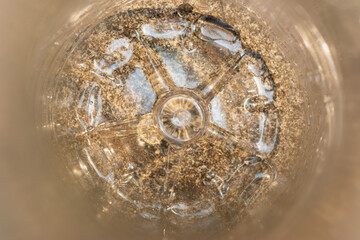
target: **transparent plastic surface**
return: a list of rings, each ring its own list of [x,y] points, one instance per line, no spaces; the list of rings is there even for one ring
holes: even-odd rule
[[[222,229],[244,220],[254,206],[271,205],[275,198],[268,197],[270,190],[279,195],[290,183],[286,176],[294,167],[301,173],[303,165],[296,154],[302,154],[297,145],[306,135],[308,130],[306,106],[307,96],[303,86],[296,82],[296,72],[292,70],[290,61],[277,45],[276,40],[254,30],[260,26],[253,15],[253,25],[246,30],[255,32],[252,37],[249,32],[239,32],[237,28],[212,15],[195,12],[190,4],[183,4],[175,8],[138,8],[135,3],[130,10],[99,18],[96,24],[91,23],[78,34],[76,42],[67,47],[63,57],[58,54],[60,64],[53,66],[58,72],[53,85],[48,89],[50,125],[54,125],[54,133],[64,163],[89,187],[100,187],[105,201],[101,201],[109,215],[118,214],[126,218],[138,215],[149,221],[173,225],[181,229],[191,223],[193,228],[207,228]],[[267,40],[252,46],[258,49],[264,47],[265,60],[259,52],[242,41],[242,34],[250,38],[247,42]],[[244,8],[242,19],[248,14]]]
[[[339,14],[346,5],[275,0],[271,2],[259,1],[105,1],[66,3],[39,3],[44,12],[31,21],[21,21],[30,30],[26,31],[18,24],[20,38],[7,41],[8,46],[17,46],[4,51],[12,73],[6,79],[21,79],[11,82],[14,92],[9,130],[0,135],[7,139],[6,153],[22,149],[5,161],[1,176],[9,183],[5,191],[11,193],[2,200],[9,209],[0,208],[9,218],[3,225],[5,237],[36,239],[46,236],[52,239],[114,238],[131,239],[238,239],[272,239],[276,238],[337,239],[344,228],[349,239],[354,236],[356,219],[356,179],[354,174],[358,166],[354,160],[358,128],[351,116],[356,116],[355,77],[356,68],[351,58],[359,49],[350,20]],[[320,17],[325,18],[340,34],[333,33]],[[346,92],[344,110],[341,104],[342,83]],[[27,66],[30,71],[16,71],[14,66]],[[21,13],[20,20],[32,15],[31,11]],[[352,220],[345,226],[341,220],[348,216]],[[33,119],[37,119],[36,134],[33,130]],[[20,92],[28,84],[35,87]],[[28,100],[29,91],[36,103]],[[331,233],[322,230],[332,225]],[[9,89],[0,95],[13,94]],[[340,143],[340,132],[346,136]],[[341,125],[343,115],[347,124]]]

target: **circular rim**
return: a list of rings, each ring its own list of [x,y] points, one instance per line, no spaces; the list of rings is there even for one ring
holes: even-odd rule
[[[165,138],[171,143],[179,145],[187,144],[192,142],[197,139],[203,135],[206,129],[208,121],[208,114],[209,116],[208,110],[205,105],[202,99],[194,93],[190,91],[177,91],[173,92],[170,92],[160,98],[154,109],[154,113],[155,121],[157,127],[161,135]],[[172,136],[167,131],[161,119],[162,114],[165,106],[170,100],[178,97],[183,98],[187,100],[192,102],[202,117],[202,124],[201,128],[194,136],[187,140],[176,138]]]

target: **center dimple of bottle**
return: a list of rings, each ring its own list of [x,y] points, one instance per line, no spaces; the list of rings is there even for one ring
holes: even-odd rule
[[[176,94],[166,98],[160,105],[158,114],[157,118],[160,129],[162,133],[166,137],[170,140],[180,143],[187,142],[201,135],[202,132],[205,126],[205,116],[203,108],[199,100],[195,96],[191,96],[191,94]]]
[[[172,124],[179,128],[186,127],[190,125],[191,123],[192,116],[190,112],[186,110],[180,110],[175,113],[173,118],[171,120]]]

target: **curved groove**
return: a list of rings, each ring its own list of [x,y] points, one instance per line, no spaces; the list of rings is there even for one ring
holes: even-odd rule
[[[208,128],[207,126],[207,131],[215,136],[234,143],[244,150],[252,154],[257,153],[256,148],[256,147],[254,144],[246,142],[241,140],[236,136],[230,132],[223,128],[216,125],[217,124],[209,123]]]
[[[204,82],[200,84],[198,88],[200,91],[205,101],[210,102],[223,88],[225,86],[231,81],[236,70],[236,68],[238,64],[241,59],[241,57],[240,57],[235,60],[231,61],[230,63],[226,63],[219,67],[217,71],[213,72]]]
[[[258,164],[264,165],[266,169],[264,172],[260,171],[258,171],[250,182],[239,195],[239,198],[243,200],[245,206],[248,206],[255,202],[258,197],[276,180],[277,176],[277,172],[275,168],[267,162],[263,161]],[[268,182],[263,183],[259,183],[257,184],[254,182],[259,181],[265,181],[264,180]],[[266,174],[265,172],[266,170],[270,171]]]
[[[99,125],[95,128],[89,130],[84,133],[83,135],[88,135],[92,136],[97,135],[101,136],[103,138],[114,138],[121,139],[130,137],[138,135],[137,134],[137,128],[140,121],[140,118],[136,118],[132,119],[128,119],[111,122],[106,122]]]
[[[178,153],[179,159],[178,158],[179,163],[175,165],[178,168],[170,170],[169,166],[171,165],[168,165],[167,167],[169,171],[166,173],[167,179],[173,170],[173,174],[175,171],[175,176],[172,177],[173,181],[172,184],[167,182],[165,183],[168,184],[167,191],[169,191],[170,195],[168,201],[168,203],[172,202],[176,196],[175,189],[176,185],[178,182],[180,178],[181,172],[181,170],[184,166],[184,152],[183,148],[182,148],[178,150],[172,149],[170,152],[171,146],[170,144],[169,147],[169,152],[173,153],[176,152]],[[168,164],[170,164],[170,154],[167,156],[167,160]]]
[[[142,61],[140,61],[142,65],[144,71],[149,81],[157,95],[160,95],[170,91],[174,91],[176,87],[171,77],[167,71],[164,64],[161,59],[159,55],[147,42],[142,40],[137,30],[136,33],[136,38],[141,46],[136,49],[139,50],[139,56]]]

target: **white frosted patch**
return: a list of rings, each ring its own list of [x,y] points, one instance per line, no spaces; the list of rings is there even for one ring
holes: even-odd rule
[[[227,127],[226,123],[226,119],[224,117],[223,109],[223,105],[221,101],[221,96],[220,98],[218,94],[216,97],[215,96],[211,102],[211,114],[213,122],[220,127],[225,128]]]

